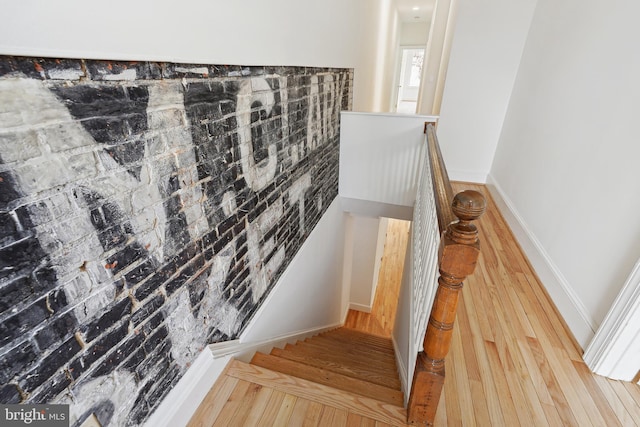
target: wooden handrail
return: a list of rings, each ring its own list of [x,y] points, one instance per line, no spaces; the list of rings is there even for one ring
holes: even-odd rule
[[[432,308],[423,344],[424,350],[417,355],[416,365],[407,412],[407,421],[412,424],[432,426],[445,379],[445,357],[450,347],[459,295],[465,278],[473,273],[480,251],[477,228],[472,222],[480,217],[486,208],[486,202],[483,196],[475,191],[464,191],[451,198],[452,190],[438,144],[433,125],[427,124],[426,130],[439,225],[442,235],[439,250],[439,270],[438,287]],[[456,216],[458,221],[452,222]]]
[[[431,174],[434,192],[438,222],[440,233],[444,232],[449,224],[453,222],[455,218],[451,209],[451,204],[453,200],[453,192],[445,165],[442,156],[435,129],[434,123],[428,122],[425,125],[425,133],[427,137],[427,148],[429,157]]]

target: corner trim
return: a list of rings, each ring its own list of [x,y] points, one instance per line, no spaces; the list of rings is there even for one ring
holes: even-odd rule
[[[404,396],[404,405],[406,409],[410,395],[408,374],[407,369],[404,362],[400,356],[399,346],[396,341],[394,336],[392,336],[392,341],[394,349],[397,368],[401,383]]]
[[[583,356],[584,361],[594,373],[614,379],[632,382],[637,371],[637,356],[629,354],[633,343],[639,339],[640,332],[637,328],[637,321],[640,317],[640,259],[632,271],[593,339],[587,348]],[[633,362],[628,361],[631,357]]]
[[[579,345],[584,349],[594,335],[596,329],[594,321],[588,313],[584,305],[567,280],[560,271],[521,215],[519,213],[512,202],[492,175],[488,175],[486,186],[493,197],[495,202],[505,219],[544,287],[574,336]]]

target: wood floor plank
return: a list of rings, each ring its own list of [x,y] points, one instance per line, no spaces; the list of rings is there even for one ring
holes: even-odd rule
[[[640,418],[634,419],[614,390],[612,386],[612,381],[604,377],[597,375],[593,375],[592,378],[597,384],[601,392],[606,396],[607,402],[611,407],[620,423],[624,426],[640,425]]]
[[[241,404],[244,396],[251,385],[249,381],[240,380],[227,400],[212,426],[215,427],[224,427],[234,425],[233,420],[236,411]]]
[[[495,342],[487,341],[485,345],[494,382],[497,390],[508,390],[508,384],[504,367],[503,367]],[[512,397],[510,393],[502,393],[499,402],[503,418],[506,426],[519,426],[520,424]]]
[[[360,424],[360,427],[375,427],[376,423],[376,422],[374,419],[366,417],[363,417]]]
[[[612,388],[626,409],[634,420],[640,420],[640,406],[638,402],[634,401],[633,397],[629,394],[624,385],[621,381],[612,380],[609,383]]]
[[[309,401],[309,405],[308,405],[304,420],[303,419],[302,427],[312,427],[319,426],[320,419],[323,407],[323,404],[313,401]]]
[[[226,368],[224,373],[208,393],[192,417],[188,425],[190,427],[209,427],[214,423],[220,412],[238,383],[238,379],[226,375]]]
[[[590,395],[594,397],[593,402],[602,417],[606,422],[608,426],[622,426],[612,408],[608,402],[604,394],[598,385],[588,367],[582,362],[572,361],[577,373],[578,373]]]
[[[555,407],[562,421],[563,425],[577,426],[578,423],[571,410],[570,405],[556,379],[552,369],[547,360],[544,351],[536,338],[528,338],[527,340],[532,353],[537,363]]]
[[[260,392],[263,388],[260,384],[249,383],[249,386],[245,394],[242,398],[233,416],[233,424],[240,426],[245,426],[248,424],[247,419],[252,409],[256,406],[256,402],[259,396],[263,399],[263,396],[260,396]]]
[[[287,425],[292,427],[297,426],[303,425],[306,415],[308,409],[311,402],[307,399],[301,398],[297,398],[294,406],[290,416],[288,420]]]
[[[348,413],[346,424],[347,427],[359,427],[361,426],[363,417],[359,415],[352,413]]]
[[[333,415],[332,422],[332,426],[340,427],[344,427],[347,425],[348,415],[348,411],[347,411],[343,409],[336,409]]]
[[[297,400],[297,396],[289,394],[286,394],[278,411],[274,420],[273,425],[276,426],[286,426],[290,418]]]
[[[475,414],[473,407],[473,402],[466,362],[466,355],[464,351],[459,327],[454,327],[452,337],[452,352],[451,361],[454,368],[448,371],[448,381],[455,382],[457,395],[457,399],[461,414],[461,418],[463,425],[476,425]]]
[[[245,427],[256,427],[260,425],[260,420],[265,410],[273,392],[273,389],[266,387],[262,387],[258,392],[253,402],[251,407],[248,411],[247,415],[244,421]]]
[[[333,421],[333,416],[336,410],[336,408],[329,406],[325,406],[322,412],[319,424],[321,426],[330,426]]]
[[[266,406],[265,410],[260,418],[259,426],[270,426],[274,425],[275,420],[279,412],[281,406],[284,400],[286,393],[280,390],[275,389],[272,393],[270,397]]]

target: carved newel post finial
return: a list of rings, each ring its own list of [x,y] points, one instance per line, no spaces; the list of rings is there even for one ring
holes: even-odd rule
[[[480,250],[477,227],[471,222],[481,217],[486,208],[486,201],[483,195],[477,191],[467,190],[455,195],[452,202],[451,210],[459,220],[449,224],[441,240],[439,254],[439,270],[438,287],[432,308],[423,344],[424,351],[418,353],[407,414],[407,418],[410,424],[432,426],[445,378],[444,359],[449,350],[452,336],[459,294],[462,288],[464,279],[474,271]]]
[[[451,207],[453,212],[460,221],[450,225],[447,231],[447,237],[449,237],[457,243],[464,244],[473,244],[477,242],[478,238],[477,228],[472,222],[480,217],[484,212],[486,208],[486,200],[482,194],[473,190],[465,190],[455,195]]]

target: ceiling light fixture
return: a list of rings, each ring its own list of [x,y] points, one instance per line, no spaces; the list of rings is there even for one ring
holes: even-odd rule
[[[420,9],[418,6],[415,6],[411,9],[415,11],[416,11]]]

